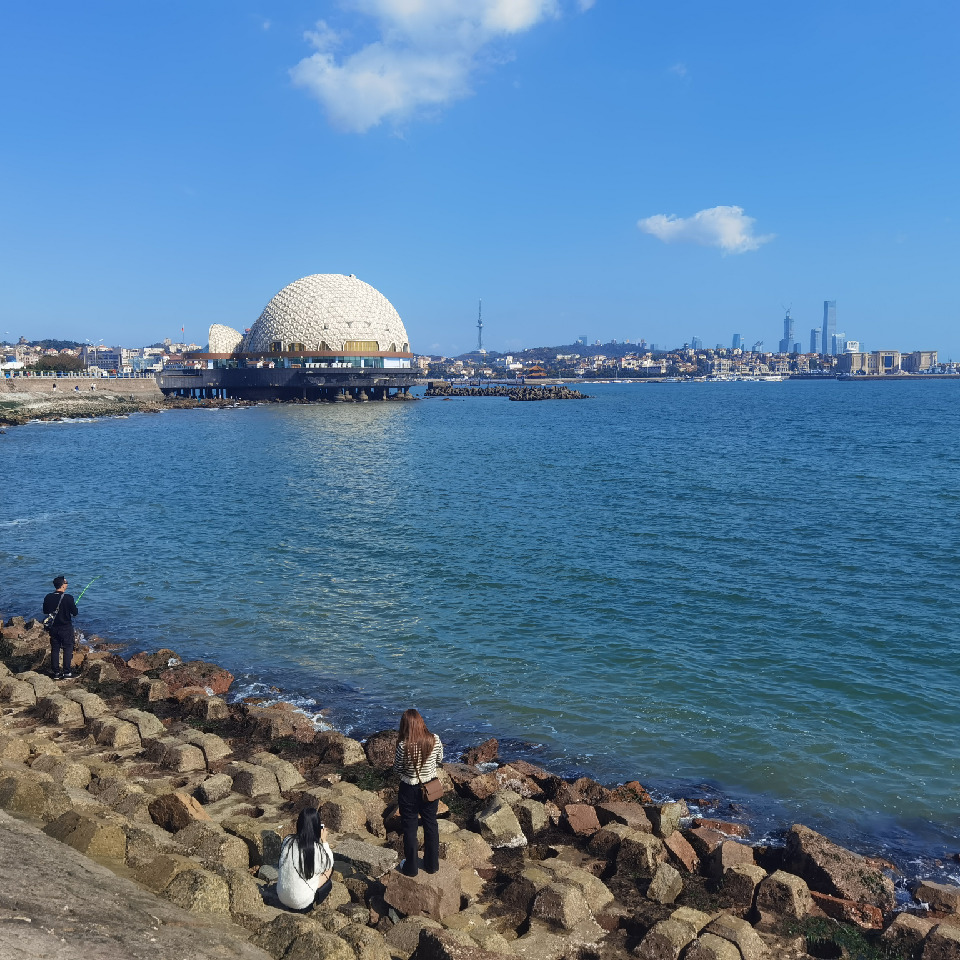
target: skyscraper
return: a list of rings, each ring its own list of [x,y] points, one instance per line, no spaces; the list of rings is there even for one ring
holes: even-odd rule
[[[836,333],[836,301],[824,301],[824,307],[821,344],[824,353],[830,355],[836,355],[833,342],[833,339]]]
[[[821,351],[821,332],[820,328],[812,328],[810,332],[810,354],[819,354]]]
[[[733,336],[732,345],[732,349],[743,349],[744,344],[742,334],[736,332]]]
[[[790,353],[795,341],[794,322],[790,315],[790,311],[788,308],[783,323],[783,328],[784,332],[783,337],[779,343],[779,353]]]

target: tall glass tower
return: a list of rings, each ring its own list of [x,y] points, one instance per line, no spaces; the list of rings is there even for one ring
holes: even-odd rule
[[[790,315],[790,311],[788,308],[783,323],[784,336],[779,343],[779,349],[780,353],[789,353],[793,347],[795,342],[795,337],[794,328],[795,324],[794,320]]]
[[[821,332],[820,328],[812,328],[810,332],[810,354],[820,354],[821,350]]]
[[[834,342],[834,337],[836,334],[836,301],[824,301],[824,307],[821,343],[824,354],[835,355]]]

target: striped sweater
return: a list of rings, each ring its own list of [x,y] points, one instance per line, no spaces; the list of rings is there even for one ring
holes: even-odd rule
[[[398,742],[395,757],[394,768],[403,782],[413,785],[436,778],[438,765],[443,759],[443,747],[440,738],[435,735],[435,746],[418,771],[412,758],[408,757],[405,749],[405,745],[403,741]]]

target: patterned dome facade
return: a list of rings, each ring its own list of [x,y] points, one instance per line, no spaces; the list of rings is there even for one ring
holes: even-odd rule
[[[343,351],[347,345],[365,344],[363,349],[375,352],[409,352],[408,336],[399,314],[388,300],[375,288],[351,275],[319,274],[300,279],[285,287],[273,297],[243,340],[240,349],[245,352],[273,352],[293,350],[307,351],[318,350]]]

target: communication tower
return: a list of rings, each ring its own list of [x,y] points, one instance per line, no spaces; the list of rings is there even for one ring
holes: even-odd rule
[[[478,337],[478,342],[477,351],[482,354],[486,353],[483,347],[482,332],[483,334],[482,307],[482,299],[478,301],[478,319],[477,323]]]

